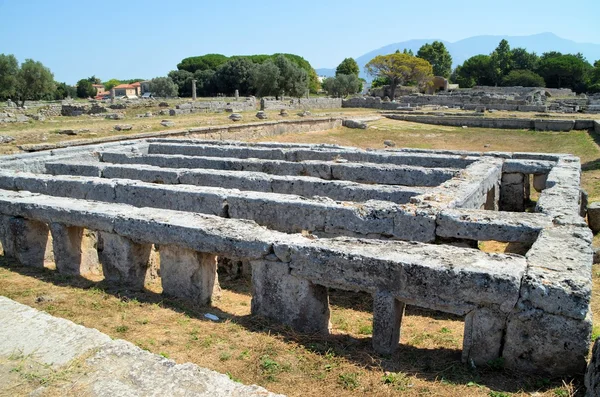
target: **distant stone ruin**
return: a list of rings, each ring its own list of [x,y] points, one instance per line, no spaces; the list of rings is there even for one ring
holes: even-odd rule
[[[164,294],[208,305],[219,292],[217,266],[232,260],[250,267],[253,286],[251,312],[305,332],[330,332],[328,287],[373,294],[373,350],[386,355],[398,348],[405,305],[409,304],[465,317],[462,360],[476,366],[501,358],[507,368],[556,376],[580,373],[585,369],[592,329],[590,305],[591,292],[592,236],[582,216],[586,203],[580,187],[580,160],[568,154],[456,152],[409,149],[378,151],[336,146],[171,139],[149,139],[2,157],[0,164],[0,238],[4,252],[26,266],[43,267],[50,235],[56,270],[66,274],[104,273],[105,280],[141,289],[158,264]],[[530,247],[525,255],[486,253],[476,248],[481,241],[520,243]],[[532,186],[541,192],[534,212],[525,212]]]
[[[588,111],[594,113],[600,111],[599,100],[585,95],[577,95],[569,89],[532,88],[528,87],[497,87],[478,86],[468,89],[443,90],[434,94],[408,93],[399,89],[394,102],[387,102],[381,99],[387,91],[379,88],[372,91],[372,96],[351,98],[343,101],[343,107],[358,107],[391,110],[429,106],[456,108],[467,110],[493,110],[537,112],[575,113],[581,111]]]

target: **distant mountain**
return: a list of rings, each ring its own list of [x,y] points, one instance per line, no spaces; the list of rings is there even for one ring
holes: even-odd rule
[[[584,43],[578,43],[574,41],[561,38],[552,33],[543,33],[527,36],[494,36],[488,35],[471,37],[452,43],[437,38],[437,40],[443,42],[453,57],[453,67],[461,64],[467,59],[475,55],[491,53],[502,39],[506,39],[512,48],[523,47],[540,55],[545,52],[554,51],[565,53],[582,53],[591,64],[600,59],[600,44]],[[422,45],[435,41],[436,39],[417,39],[388,45],[355,58],[361,71],[361,77],[370,80],[369,76],[365,76],[364,66],[377,55],[384,55],[392,53],[397,50],[410,49],[416,54]],[[316,69],[317,75],[330,76],[335,75],[335,69],[322,68]]]

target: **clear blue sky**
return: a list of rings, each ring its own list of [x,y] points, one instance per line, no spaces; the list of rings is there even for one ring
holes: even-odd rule
[[[413,39],[440,38],[451,42],[477,35],[525,35],[546,32],[552,32],[564,38],[580,42],[600,43],[600,0],[487,0],[407,1],[305,0],[301,1],[247,0],[177,0],[173,1],[137,0],[0,0],[0,53],[14,54],[19,61],[29,58],[41,61],[53,71],[56,80],[72,84],[82,78],[95,75],[103,80],[114,78],[150,78],[167,74],[184,57],[213,53],[229,55],[286,52],[304,56],[315,68],[334,67],[345,57],[355,57],[388,44]]]

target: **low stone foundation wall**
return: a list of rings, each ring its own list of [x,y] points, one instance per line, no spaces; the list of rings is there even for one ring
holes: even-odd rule
[[[444,116],[401,114],[385,114],[384,116],[391,119],[428,124],[460,127],[464,126],[477,128],[516,129],[526,129],[540,131],[548,131],[567,132],[573,130],[586,130],[594,128],[594,120],[573,120],[551,119],[535,119],[513,118],[497,118],[477,116],[478,117],[460,116]]]
[[[342,98],[294,98],[287,100],[280,100],[265,98],[261,98],[261,110],[278,110],[282,109],[291,110],[330,109],[337,108],[342,108]]]
[[[252,98],[241,99],[238,101],[232,101],[228,102],[224,101],[195,101],[176,105],[175,109],[169,109],[169,115],[172,116],[186,114],[206,112],[221,112],[225,111],[238,112],[256,110],[257,106],[256,99],[252,97]]]

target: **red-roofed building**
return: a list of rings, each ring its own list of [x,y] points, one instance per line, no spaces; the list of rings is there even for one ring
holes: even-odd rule
[[[139,95],[140,89],[140,83],[138,82],[139,83],[127,84],[121,84],[117,86],[114,87],[115,92],[115,96],[137,97]]]

